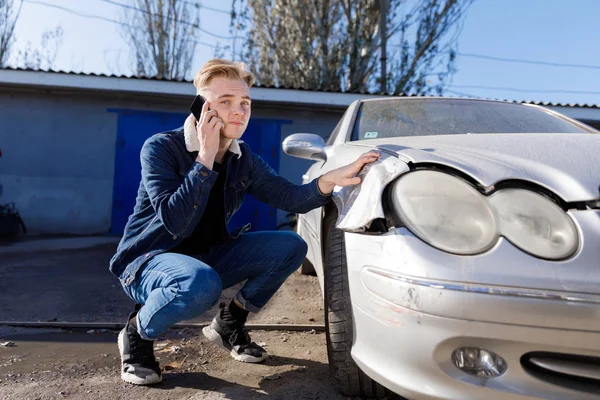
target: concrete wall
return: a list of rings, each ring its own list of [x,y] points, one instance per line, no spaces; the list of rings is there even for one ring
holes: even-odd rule
[[[30,231],[50,233],[89,233],[106,232],[110,221],[115,144],[116,115],[107,113],[105,104],[94,99],[81,96],[66,96],[16,92],[0,94],[0,145],[3,155],[0,161],[0,182],[3,186],[3,194],[0,198],[1,204],[14,201]]]
[[[181,112],[187,110],[189,99],[136,98],[105,93],[75,93],[18,90],[5,88],[0,90],[0,183],[3,187],[0,204],[14,202],[31,233],[59,234],[88,234],[105,233],[109,231],[111,222],[117,114],[107,110],[119,109],[152,110],[170,112]],[[253,108],[253,117],[292,120],[293,124],[283,126],[281,139],[294,132],[312,132],[327,137],[341,116],[341,112],[331,111],[316,112],[308,110],[280,109],[257,104]],[[290,157],[281,152],[280,161],[280,174],[296,183],[300,183],[302,173],[310,166],[311,162]],[[283,220],[285,213],[278,213],[278,221]]]

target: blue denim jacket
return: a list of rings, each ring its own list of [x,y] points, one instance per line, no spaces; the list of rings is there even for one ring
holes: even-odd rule
[[[218,174],[195,161],[198,151],[190,151],[190,132],[185,128],[154,135],[145,142],[141,151],[142,176],[134,209],[125,227],[124,234],[110,263],[109,270],[126,285],[130,285],[145,262],[155,255],[168,251],[192,234],[204,211],[210,192]],[[245,142],[234,141],[226,157],[227,168],[225,183],[225,218],[227,223],[240,206],[246,193],[271,206],[295,213],[304,213],[328,203],[330,196],[321,194],[316,179],[306,185],[296,185],[281,177],[259,156],[253,153]],[[229,234],[234,238],[249,229],[249,224]]]

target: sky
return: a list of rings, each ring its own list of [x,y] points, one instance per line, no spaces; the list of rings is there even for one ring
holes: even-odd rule
[[[458,41],[457,71],[447,89],[447,94],[497,99],[588,104],[600,104],[600,53],[597,42],[600,37],[600,25],[596,22],[600,11],[600,0],[476,0],[466,14],[462,31]],[[55,69],[89,73],[125,74],[131,71],[128,67],[128,48],[118,25],[104,20],[88,18],[42,4],[43,3],[65,8],[77,13],[118,20],[122,8],[104,0],[24,0],[15,31],[16,41],[13,49],[15,53],[30,44],[34,47],[39,46],[43,32],[62,26],[64,37],[55,62]],[[229,36],[229,18],[230,0],[204,0],[200,24],[201,28],[216,35]],[[198,44],[192,72],[214,55],[214,48]],[[228,45],[229,41],[202,34],[199,41],[214,45]],[[112,0],[123,4],[129,0]],[[497,58],[514,60],[504,61]]]

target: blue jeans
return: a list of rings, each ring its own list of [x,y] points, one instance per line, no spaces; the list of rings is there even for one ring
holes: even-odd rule
[[[146,263],[132,283],[124,288],[127,295],[142,306],[138,313],[137,320],[139,333],[144,339],[155,340],[177,322],[199,316],[218,303],[222,290],[241,282],[246,281],[235,297],[248,311],[258,312],[268,301],[285,281],[301,264],[307,252],[307,245],[300,236],[290,231],[247,233],[234,240],[213,247],[208,253],[192,257],[175,253],[163,253],[155,256]]]

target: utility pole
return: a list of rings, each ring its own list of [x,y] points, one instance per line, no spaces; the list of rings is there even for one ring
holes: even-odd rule
[[[388,11],[388,0],[379,0],[380,11],[379,16],[379,28],[381,37],[380,44],[381,42],[380,55],[380,64],[381,75],[380,80],[381,86],[380,91],[383,93],[387,91],[387,26],[386,19]]]

